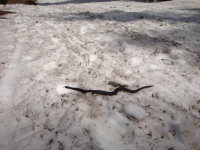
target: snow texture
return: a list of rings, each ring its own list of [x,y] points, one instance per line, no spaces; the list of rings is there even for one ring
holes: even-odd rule
[[[130,115],[140,120],[141,119],[142,119],[147,116],[148,116],[148,114],[145,110],[141,108],[136,105],[133,104],[129,102],[126,102],[124,106],[125,112]]]
[[[38,0],[37,6],[19,4],[0,6],[0,10],[8,10],[16,13],[6,15],[6,19],[0,20],[0,142],[0,150],[68,150],[72,149],[81,150],[147,150],[151,149],[164,150],[198,150],[200,146],[200,60],[200,33],[199,0],[177,0],[154,3],[147,3],[143,0],[101,0]],[[69,86],[87,89],[112,91],[116,88],[108,84],[109,80],[129,85],[128,89],[136,89],[141,86],[154,85],[154,86],[134,94],[121,91],[117,95],[109,96],[86,94],[63,88]]]

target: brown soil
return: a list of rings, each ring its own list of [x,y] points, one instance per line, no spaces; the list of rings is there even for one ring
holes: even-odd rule
[[[15,13],[14,12],[6,11],[1,11],[0,9],[0,16],[11,13]],[[0,17],[0,19],[7,19],[4,17]]]
[[[38,0],[8,0],[8,4],[23,4],[36,5],[36,1]]]
[[[21,4],[32,5],[36,5],[37,4],[36,1],[38,0],[8,0],[8,3],[6,4]],[[3,11],[0,10],[0,16],[11,13],[13,13],[15,12]],[[4,17],[0,17],[0,19],[7,19]]]
[[[0,16],[3,15],[10,13],[14,13],[13,12],[5,11],[0,11]]]

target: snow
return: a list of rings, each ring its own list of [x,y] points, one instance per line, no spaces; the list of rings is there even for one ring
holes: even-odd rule
[[[145,110],[140,107],[137,107],[139,106],[132,104],[134,103],[126,102],[124,106],[125,112],[130,115],[140,120],[141,119],[142,119],[148,116],[148,114]]]
[[[200,35],[199,0],[177,0],[154,3],[147,3],[137,0],[128,1],[68,0],[38,0],[39,5],[35,6],[17,4],[4,6],[0,4],[0,9],[17,12],[13,14],[7,14],[0,22],[0,133],[0,150],[19,150],[68,149],[121,150],[172,149],[195,150],[200,148],[200,96]],[[150,85],[154,86],[134,94],[121,92],[114,96],[92,95],[91,93],[83,94],[63,87],[69,86],[87,89],[112,91],[116,88],[108,84],[109,80],[129,85],[128,89],[136,89],[142,86]]]

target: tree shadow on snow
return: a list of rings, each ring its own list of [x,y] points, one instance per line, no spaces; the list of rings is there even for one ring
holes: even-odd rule
[[[127,12],[119,10],[112,10],[105,12],[101,13],[95,12],[85,11],[78,13],[65,13],[52,14],[51,17],[52,18],[57,21],[79,21],[83,20],[94,21],[96,20],[109,21],[124,22],[128,22],[139,21],[148,20],[152,22],[153,23],[160,24],[160,26],[164,26],[167,24],[178,24],[176,25],[183,23],[195,23],[198,25],[200,24],[200,20],[198,12],[188,16],[184,14],[178,14],[171,12],[156,12],[152,11],[134,12]],[[172,44],[173,45],[177,45],[176,41],[169,40],[165,39],[162,39],[161,42],[167,42]],[[149,36],[150,41],[155,42],[156,40],[153,38]],[[193,11],[199,11],[199,9],[193,8],[195,9],[190,9]],[[190,27],[190,31],[193,31],[192,27],[191,29]],[[42,17],[49,17],[47,16],[39,16]],[[156,41],[159,43],[161,41]],[[177,32],[179,31],[174,31]]]
[[[200,8],[194,8],[190,9],[180,9],[182,10],[195,11],[200,12]]]
[[[74,3],[75,4],[88,3],[103,2],[119,1],[122,1],[120,0],[69,0],[67,1],[58,2],[50,3],[40,3],[42,4],[38,3],[38,5],[42,5],[46,6],[51,5],[60,5],[69,4],[73,4]],[[143,2],[144,3],[145,2],[146,4],[146,0],[126,0],[124,1],[128,1]],[[172,0],[161,0],[158,2],[170,1]]]
[[[157,12],[153,11],[133,12],[129,12],[118,10],[110,10],[112,11],[102,12],[103,13],[95,12],[85,11],[78,13],[51,13],[51,19],[58,21],[63,21],[63,22],[67,21],[71,22],[82,21],[96,21],[94,20],[103,21],[113,21],[118,22],[117,28],[118,26],[120,29],[120,23],[123,27],[123,22],[129,22],[133,24],[138,21],[144,22],[149,21],[148,24],[156,24],[161,27],[166,26],[171,24],[174,26],[182,26],[181,24],[193,23],[196,27],[187,28],[187,29],[182,28],[178,29],[169,29],[166,33],[165,28],[162,29],[167,35],[163,34],[160,28],[160,33],[156,33],[157,31],[150,30],[143,27],[142,31],[133,32],[132,30],[121,33],[116,33],[119,39],[113,39],[116,43],[120,44],[116,47],[120,47],[119,52],[123,52],[125,48],[124,45],[128,44],[129,45],[136,45],[140,47],[147,48],[149,47],[157,49],[158,48],[168,47],[169,49],[173,47],[179,47],[180,50],[183,42],[184,43],[187,37],[182,38],[182,33],[187,34],[193,33],[197,35],[200,34],[200,31],[197,30],[199,26],[200,22],[199,13],[186,13],[184,12],[176,13],[168,11],[168,12],[161,11]],[[200,44],[197,44],[192,51],[200,52],[196,49]],[[189,10],[191,11],[199,12],[199,9],[194,8]],[[49,18],[48,14],[40,17]],[[175,59],[178,58],[172,55],[171,58]],[[174,39],[168,37],[175,37]],[[191,40],[193,39],[188,39]],[[170,52],[169,53],[171,56]]]
[[[176,14],[169,12],[155,12],[151,11],[135,12],[127,12],[119,10],[112,10],[110,11],[109,11],[101,13],[92,12],[88,11],[84,11],[79,13],[66,13],[52,14],[51,18],[52,17],[59,21],[64,20],[68,21],[83,20],[88,20],[93,21],[97,19],[104,21],[108,20],[108,21],[127,22],[141,20],[148,20],[153,21],[160,22],[160,23],[168,21],[169,25],[173,20],[173,24],[176,23],[191,23],[189,22],[200,24],[200,21],[199,14],[196,14],[198,13],[188,16],[184,16],[181,14]],[[169,16],[170,13],[170,18]]]
[[[137,2],[148,3],[147,0],[131,0]],[[157,0],[157,2],[162,2],[169,1],[173,1],[171,0]]]
[[[59,2],[49,3],[43,3],[38,5],[42,5],[46,6],[51,5],[58,5],[69,4],[73,4],[74,3],[75,4],[88,3],[103,2],[120,1],[121,0],[70,0],[66,1]],[[128,0],[126,1],[130,1],[132,0]]]

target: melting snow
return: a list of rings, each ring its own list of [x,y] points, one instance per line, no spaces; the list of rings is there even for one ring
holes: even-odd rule
[[[79,149],[108,150],[136,150],[157,149],[196,150],[200,148],[200,96],[200,42],[199,0],[177,0],[154,3],[148,3],[138,0],[127,1],[123,0],[110,1],[86,0],[38,0],[39,6],[30,6],[18,4],[14,5],[0,5],[0,9],[4,9],[17,13],[6,15],[0,22],[0,133],[0,150],[42,150],[46,149],[59,150]],[[107,83],[113,81],[129,85],[129,89],[136,89],[141,86],[150,85],[154,86],[134,94],[120,92],[116,95],[112,96],[92,95],[91,93],[83,94],[79,92],[64,88],[64,86],[111,91],[116,89]]]

